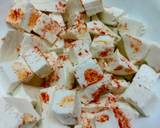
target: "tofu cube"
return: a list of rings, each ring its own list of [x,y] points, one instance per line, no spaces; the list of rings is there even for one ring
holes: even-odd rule
[[[108,8],[104,8],[104,10],[98,14],[99,17],[101,21],[105,24],[115,26],[118,24],[118,19],[125,14],[125,11],[119,8],[115,7],[106,7]]]
[[[52,20],[59,22],[58,23],[61,27],[65,27],[65,25],[62,15],[58,13],[52,13],[48,16],[52,18]]]
[[[88,59],[90,60],[88,60],[81,64],[75,66],[75,75],[77,80],[82,88],[84,88],[92,85],[97,83],[102,80],[104,76],[102,71],[100,67],[97,63],[96,60]]]
[[[6,19],[7,23],[8,23],[15,27],[19,29],[21,29],[27,32],[31,32],[37,22],[37,21],[41,15],[42,13],[40,11],[36,10],[32,4],[24,2],[20,2],[22,3],[18,3],[13,6],[9,11],[8,15]]]
[[[114,48],[114,39],[107,35],[103,35],[105,36],[100,36],[96,38],[94,38],[92,43],[91,46],[91,50],[93,57],[100,58],[106,58],[112,54],[113,54],[115,46]]]
[[[121,95],[123,99],[133,106],[142,116],[149,116],[151,115],[154,108],[157,104],[158,103],[158,99],[156,95],[148,89],[143,86],[135,84],[131,84],[127,90]]]
[[[145,62],[146,60],[147,64],[154,68],[157,72],[160,72],[160,62],[157,56],[158,54],[159,56],[160,50],[160,45],[155,43],[154,41],[151,46],[150,50],[146,57]]]
[[[128,58],[129,58],[129,60],[136,64],[141,63],[145,60],[145,58],[147,55],[150,49],[150,44],[146,41],[137,37],[130,35],[126,34],[122,36],[123,41],[123,45]]]
[[[38,121],[40,120],[40,116],[38,114],[34,109],[31,103],[24,99],[20,99],[11,97],[1,97],[0,100],[0,104],[1,108],[0,110],[1,114],[0,119],[0,127],[4,127],[8,128],[15,127],[13,128],[24,127],[33,128]]]
[[[35,26],[34,25],[33,31],[39,35],[41,35],[39,36],[47,40],[50,44],[55,44],[53,43],[57,40],[57,36],[61,30],[61,26],[59,25],[57,21],[53,20],[52,18],[45,14],[42,14],[38,20]]]
[[[107,59],[107,62],[105,68],[106,71],[112,73],[116,75],[121,75],[126,76],[124,75],[129,75],[133,74],[137,72],[137,67],[134,65],[123,56],[122,56],[118,50],[116,50],[114,54]]]
[[[53,100],[52,109],[56,117],[62,124],[69,125],[75,125],[77,123],[77,119],[79,118],[81,110],[81,106],[80,99],[78,95],[75,90],[56,90],[54,94]]]
[[[41,119],[40,126],[38,127],[43,128],[49,128],[55,126],[53,127],[62,128],[69,128],[69,127],[62,124],[57,120],[55,114],[53,114],[52,107],[52,103],[54,94],[56,90],[56,88],[54,87],[48,87],[50,88],[42,89],[40,92],[39,97],[41,105],[41,115],[42,121]]]
[[[103,11],[103,5],[102,0],[81,0],[81,1],[86,12],[88,16],[91,16]]]
[[[28,65],[29,65],[30,69],[38,76],[41,78],[43,78],[47,76],[52,72],[52,68],[49,64],[45,58],[42,54],[40,50],[37,48],[32,48],[28,50],[23,56],[23,57]]]
[[[74,46],[69,50],[69,54],[70,60],[71,60],[73,64],[79,64],[84,62],[88,59],[92,57],[92,55],[90,51],[89,45],[83,40],[79,40],[74,42]]]

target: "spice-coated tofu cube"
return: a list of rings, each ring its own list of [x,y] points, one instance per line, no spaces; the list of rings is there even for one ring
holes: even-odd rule
[[[137,70],[136,66],[135,66],[123,56],[122,56],[118,50],[116,50],[114,54],[107,59],[107,61],[106,65],[105,70],[116,75],[129,75],[133,74],[137,72]]]
[[[58,13],[52,13],[48,16],[50,17],[55,21],[59,22],[58,23],[61,27],[65,27],[65,25],[62,15]]]
[[[136,37],[131,35],[126,34],[122,36],[123,41],[123,45],[128,58],[129,58],[129,60],[135,63],[139,63],[144,61],[145,58],[148,53],[150,48],[150,44],[148,42]]]
[[[22,32],[14,31],[9,31],[6,35],[2,40],[2,43],[0,47],[0,62],[9,61],[15,60],[18,56],[19,54],[20,43],[23,39],[23,37],[24,37]]]
[[[23,56],[23,57],[28,65],[29,65],[30,69],[38,76],[41,78],[43,78],[47,76],[52,72],[52,68],[49,64],[45,58],[42,54],[40,50],[37,48],[32,48],[28,50]]]
[[[76,91],[74,90],[56,90],[54,94],[53,100],[52,109],[56,117],[62,124],[69,125],[73,125],[77,123],[77,119],[79,118],[81,110],[81,106],[80,99]]]
[[[39,95],[41,106],[41,117],[42,119],[40,123],[40,128],[50,128],[54,126],[54,127],[59,128],[69,128],[69,127],[62,124],[58,121],[53,113],[52,108],[52,103],[55,90],[55,87],[52,87],[44,89],[41,90]]]
[[[133,19],[127,16],[123,16],[119,18],[118,21],[119,23],[117,27],[118,30],[121,35],[126,34],[130,34],[136,36],[141,36],[143,35],[145,31],[145,27],[143,23],[139,21]]]
[[[103,11],[103,5],[102,0],[81,0],[81,1],[86,12],[88,16],[91,16]]]
[[[57,21],[53,20],[52,18],[45,14],[42,14],[38,20],[36,24],[33,29],[33,31],[39,35],[43,38],[47,40],[50,44],[52,44],[57,40],[57,36],[61,30],[61,26],[59,25]]]
[[[88,59],[90,60],[88,60],[81,64],[75,66],[75,75],[77,80],[82,88],[90,86],[96,83],[97,83],[102,80],[104,76],[102,71],[98,64],[97,64],[96,60]]]
[[[112,54],[113,54],[115,48],[114,45],[114,39],[107,35],[103,35],[105,36],[100,36],[94,39],[91,45],[91,50],[93,57],[100,58],[105,58]]]
[[[103,12],[99,13],[98,15],[101,21],[105,24],[106,24],[114,26],[118,24],[118,20],[117,22],[118,18],[119,18],[125,14],[124,10],[120,9],[121,8],[111,7],[106,7],[108,8],[104,8]]]
[[[135,84],[131,84],[125,92],[121,95],[123,99],[133,106],[138,111],[138,113],[139,111],[142,116],[150,116],[155,106],[157,105],[158,99],[156,95],[148,89],[143,86]]]
[[[20,29],[25,30],[23,31],[31,32],[37,22],[37,21],[41,15],[42,13],[34,8],[33,5],[32,5],[29,3],[24,2],[26,3],[21,2],[23,3],[18,3],[13,6],[9,11],[8,15],[6,19],[7,23],[8,23],[17,28]]]
[[[83,63],[84,62],[88,59],[92,57],[92,55],[90,51],[89,44],[88,44],[83,40],[77,40],[79,41],[75,41],[73,47],[70,49],[69,53],[70,61],[71,59],[72,63],[77,64]]]
[[[119,128],[119,124],[118,121],[115,116],[114,112],[111,110],[107,110],[109,111],[104,111],[100,113],[97,114],[95,120],[95,124],[96,128],[108,128],[106,127],[111,128],[109,127],[115,128]]]
[[[20,99],[11,97],[1,97],[0,100],[0,114],[1,112],[0,119],[0,127],[5,128],[3,127],[10,128],[17,128],[22,127],[33,128],[38,121],[40,120],[40,116],[38,114],[34,109],[31,103],[24,99]]]
[[[149,53],[147,55],[145,60],[149,66],[150,65],[152,67],[158,72],[160,71],[160,60],[159,60],[157,55],[159,55],[160,51],[160,45],[155,43],[155,41],[151,46]]]

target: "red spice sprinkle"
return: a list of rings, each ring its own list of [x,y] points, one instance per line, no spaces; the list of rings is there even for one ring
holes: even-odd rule
[[[123,69],[124,68],[120,65],[118,66],[113,70],[118,71]]]
[[[66,55],[61,55],[57,58],[60,60],[65,61],[68,59],[68,56]]]
[[[42,100],[44,103],[48,103],[49,101],[49,96],[46,92],[42,92],[40,95],[41,102]]]
[[[81,56],[82,56],[82,52],[79,52],[78,55]]]
[[[102,51],[101,53],[100,51],[100,56],[103,57],[104,57],[108,56],[109,51]]]
[[[98,122],[102,122],[103,123],[109,120],[109,116],[105,114],[101,114],[103,115],[98,116],[96,120]]]

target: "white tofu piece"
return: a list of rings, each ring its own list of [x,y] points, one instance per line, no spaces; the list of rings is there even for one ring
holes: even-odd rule
[[[18,98],[22,98],[28,100],[30,102],[34,105],[36,105],[37,104],[38,96],[40,89],[41,88],[34,87],[29,85],[21,84],[22,85],[18,86],[12,94],[13,97]]]
[[[98,113],[95,119],[95,127],[98,128],[108,128],[106,127],[111,128],[109,127],[115,128],[119,128],[118,120],[117,120],[113,111],[111,110],[107,110],[109,111],[104,111],[100,113]]]
[[[96,38],[94,38],[92,43],[91,46],[91,50],[93,57],[100,58],[106,58],[112,54],[113,54],[115,48],[114,45],[114,39],[107,35],[103,35],[105,36],[100,36]]]
[[[59,25],[57,21],[53,20],[52,18],[45,14],[42,14],[38,20],[35,26],[34,25],[33,31],[39,35],[41,35],[39,36],[45,39],[51,44],[52,44],[57,40],[57,36],[61,30],[61,26]]]
[[[103,11],[103,5],[102,0],[81,0],[81,1],[86,12],[88,16],[91,16]]]
[[[26,63],[23,58],[19,57],[17,60],[7,63],[2,63],[0,67],[0,72],[1,78],[0,78],[3,84],[2,83],[3,87],[3,88],[6,93],[10,93],[10,92],[14,91],[15,88],[22,82],[27,82],[32,78],[34,74],[33,73]]]
[[[47,12],[62,13],[64,13],[66,9],[66,0],[30,0],[33,5],[34,5],[36,9]]]
[[[87,28],[90,33],[90,34],[98,36],[104,35],[108,35],[114,38],[116,40],[114,41],[119,41],[120,39],[121,38],[108,27],[100,21],[98,20],[94,20],[96,21],[91,21],[87,23]]]
[[[43,128],[50,128],[54,126],[56,128],[69,128],[69,127],[64,125],[57,120],[54,113],[53,114],[52,107],[52,103],[55,90],[55,87],[48,87],[50,88],[42,89],[40,92],[40,96],[39,96],[41,104],[41,106],[42,112],[41,110],[41,115],[42,121],[41,119],[40,126],[38,127]]]
[[[52,13],[48,15],[50,16],[49,17],[53,18],[51,19],[53,20],[58,22],[58,23],[61,27],[65,27],[65,25],[62,15],[58,13]]]
[[[34,109],[31,103],[24,99],[20,99],[11,97],[1,97],[0,100],[0,107],[1,105],[0,114],[1,112],[0,121],[0,127],[12,128],[25,127],[29,128],[33,128],[35,125],[40,119],[40,117]]]
[[[102,71],[98,64],[97,64],[96,60],[88,59],[90,60],[87,60],[83,63],[75,66],[75,75],[77,80],[82,88],[84,88],[92,85],[93,84],[94,84],[102,80],[104,76]]]
[[[132,85],[136,85],[134,84],[141,86],[142,86],[152,91],[152,90],[156,89],[156,85],[153,84],[158,80],[158,75],[152,68],[147,65],[143,64],[138,71],[132,81]]]
[[[32,48],[28,50],[23,56],[23,57],[28,65],[29,65],[30,69],[37,75],[41,78],[43,78],[47,76],[52,72],[52,68],[50,64],[49,66],[49,64],[45,58],[42,54],[40,50],[37,48]]]
[[[130,34],[136,36],[142,36],[145,32],[145,28],[144,24],[140,21],[135,20],[127,16],[124,16],[120,18],[119,19],[118,21],[119,23],[117,27],[118,30],[121,35],[126,34]]]
[[[136,64],[136,63],[140,63],[143,62],[148,53],[150,49],[150,44],[146,41],[137,37],[130,35],[126,34],[122,36],[124,48],[128,58],[129,58],[129,60]]]
[[[143,86],[142,86],[135,84],[131,84],[127,90],[121,95],[123,99],[133,106],[142,116],[149,116],[153,113],[152,112],[158,101],[158,97],[152,92],[148,89]]]
[[[69,125],[73,125],[77,123],[77,119],[79,118],[81,110],[81,106],[80,99],[76,91],[74,90],[56,90],[54,94],[53,100],[53,104],[52,109],[56,117],[62,124]]]
[[[154,41],[153,44],[152,44],[149,52],[146,57],[145,62],[146,60],[147,64],[154,68],[157,72],[160,72],[160,62],[158,58],[157,59],[157,55],[159,55],[160,51],[160,45],[155,43]]]
[[[22,32],[14,31],[9,31],[6,35],[2,40],[2,43],[0,47],[0,62],[10,61],[14,60],[18,57],[19,53],[20,43],[23,39],[23,34]]]
[[[116,75],[121,75],[126,76],[124,75],[129,75],[133,74],[137,72],[137,67],[135,66],[123,56],[122,56],[118,50],[116,50],[114,54],[111,56],[109,57],[111,58],[107,58],[107,62],[105,68],[106,71],[112,73]]]
[[[119,8],[115,7],[106,7],[108,8],[104,8],[103,12],[99,13],[98,15],[101,21],[105,24],[115,26],[119,23],[118,22],[117,20],[124,15],[125,15],[125,11]]]
[[[123,111],[123,112],[126,116],[127,117],[131,120],[138,119],[140,115],[137,111],[128,104],[124,102],[117,102],[117,105],[120,110]]]
[[[36,10],[32,4],[25,2],[20,2],[18,3],[17,3],[9,10],[8,15],[6,19],[6,22],[19,29],[21,29],[28,32],[31,32],[37,21],[41,15],[42,13],[40,11]]]
[[[69,57],[73,64],[79,64],[85,62],[87,59],[92,58],[92,55],[90,51],[89,44],[84,41],[86,40],[78,40],[76,41],[75,41],[73,46],[69,51]]]

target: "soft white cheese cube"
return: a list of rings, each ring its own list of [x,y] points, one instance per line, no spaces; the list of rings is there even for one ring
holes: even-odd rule
[[[146,41],[137,37],[130,35],[126,34],[122,36],[123,41],[123,45],[128,58],[130,58],[128,59],[134,63],[139,63],[143,62],[148,53],[150,49],[150,44]]]
[[[43,128],[52,128],[54,126],[56,128],[69,128],[69,127],[62,124],[56,119],[55,115],[52,110],[52,105],[54,93],[55,91],[55,87],[52,87],[44,89],[41,90],[39,95],[41,106],[41,115],[42,121],[41,119],[40,126],[38,127]]]
[[[6,19],[7,23],[8,23],[15,27],[19,29],[21,29],[28,32],[31,32],[37,21],[41,15],[42,13],[40,11],[36,10],[32,4],[25,2],[20,2],[22,3],[17,3],[9,10],[8,15]]]
[[[84,62],[88,59],[92,57],[92,55],[90,51],[89,45],[84,41],[86,40],[77,40],[79,41],[75,41],[73,47],[69,50],[69,54],[70,60],[73,62],[71,63],[78,64],[83,63]]]
[[[159,55],[160,51],[160,45],[155,43],[154,42],[151,46],[150,50],[146,57],[145,62],[146,60],[147,64],[154,68],[157,72],[160,72],[160,62],[157,55]]]
[[[36,24],[33,29],[33,31],[39,35],[43,38],[47,40],[50,44],[52,44],[57,40],[57,36],[61,30],[61,26],[59,25],[57,21],[53,20],[52,18],[45,14],[42,14],[38,20]]]
[[[136,73],[137,69],[136,66],[135,66],[123,56],[122,56],[118,50],[116,50],[114,54],[108,58],[107,57],[107,61],[106,65],[105,70],[116,75],[130,75]]]
[[[37,75],[41,78],[43,78],[47,76],[52,72],[52,68],[49,64],[45,58],[42,54],[40,50],[37,48],[32,48],[28,50],[23,56],[23,57],[28,65],[29,65],[30,69]]]
[[[107,35],[103,35],[105,36],[100,36],[96,38],[94,38],[92,43],[91,46],[91,50],[93,57],[100,58],[105,58],[112,54],[113,54],[114,50],[114,39]]]
[[[133,19],[127,16],[124,16],[120,18],[119,19],[118,21],[119,23],[117,27],[118,30],[121,35],[126,34],[130,34],[136,36],[141,36],[143,35],[145,31],[145,27],[143,23],[139,21]]]
[[[31,103],[24,99],[20,99],[11,97],[1,97],[0,100],[0,109],[1,107],[0,112],[1,113],[0,120],[0,127],[12,128],[25,127],[29,128],[33,128],[35,125],[40,119],[40,117],[34,109]]]
[[[75,75],[77,80],[82,88],[87,87],[98,82],[102,80],[104,76],[102,71],[100,67],[97,63],[96,60],[88,59],[90,60],[88,60],[81,64],[75,66]]]
[[[151,115],[153,110],[157,103],[158,99],[156,95],[148,89],[143,86],[135,84],[131,84],[127,90],[121,95],[123,99],[136,108],[139,113],[143,116],[149,116]]]
[[[118,20],[117,22],[118,18],[119,18],[125,14],[125,11],[119,8],[115,7],[106,7],[108,8],[104,8],[103,12],[99,13],[98,15],[101,21],[106,24],[114,26],[118,24]]]
[[[19,54],[20,44],[23,39],[23,37],[24,37],[22,32],[16,31],[9,31],[6,35],[2,40],[2,43],[0,49],[0,62],[9,61],[15,60],[18,56]]]
[[[49,13],[49,18],[50,16],[53,20],[58,22],[61,27],[65,27],[65,25],[62,15],[58,13],[51,13],[50,15]]]
[[[81,1],[86,12],[88,16],[91,16],[103,11],[103,5],[102,0],[81,0]]]
[[[56,90],[54,94],[53,100],[53,104],[52,109],[57,119],[63,124],[69,125],[73,125],[77,123],[77,119],[79,118],[81,110],[81,106],[80,99],[76,91],[74,90]]]

